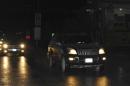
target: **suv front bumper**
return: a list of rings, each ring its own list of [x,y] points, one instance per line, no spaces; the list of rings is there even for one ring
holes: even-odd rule
[[[106,56],[104,55],[96,55],[84,56],[80,56],[76,55],[78,56],[74,56],[68,55],[70,56],[67,56],[66,62],[67,66],[69,66],[71,68],[86,68],[90,67],[88,68],[95,67],[99,67],[105,64],[107,60]],[[74,59],[69,59],[72,58]]]

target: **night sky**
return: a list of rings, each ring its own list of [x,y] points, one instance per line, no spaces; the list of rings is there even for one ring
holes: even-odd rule
[[[3,30],[9,31],[22,30],[32,29],[34,26],[34,13],[36,12],[36,8],[38,7],[41,12],[45,10],[50,14],[47,15],[50,15],[51,13],[50,19],[53,15],[53,17],[58,16],[56,15],[60,13],[61,14],[61,16],[65,9],[66,10],[78,9],[82,6],[85,5],[85,1],[87,0],[39,0],[39,1],[39,6],[37,6],[37,2],[38,0],[1,0],[0,3],[0,29]],[[68,10],[67,12],[69,12]]]
[[[1,10],[0,15],[0,28],[4,30],[12,31],[18,29],[16,30],[31,28],[32,24],[32,22],[31,22],[33,18],[33,2],[27,2],[26,0],[26,2],[23,0],[4,0],[0,1],[0,12]]]

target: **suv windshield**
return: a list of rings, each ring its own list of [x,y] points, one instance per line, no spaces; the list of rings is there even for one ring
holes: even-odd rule
[[[56,36],[61,42],[68,43],[87,43],[92,42],[92,38],[88,35],[90,34],[82,33],[63,33],[61,34],[57,34]]]

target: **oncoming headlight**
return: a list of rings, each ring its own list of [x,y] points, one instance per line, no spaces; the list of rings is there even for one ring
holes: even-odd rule
[[[8,44],[3,44],[3,48],[6,48],[4,49],[8,48]]]
[[[105,54],[105,52],[103,48],[100,48],[99,50],[99,54]]]
[[[20,44],[20,48],[25,48],[25,44]]]
[[[69,50],[68,54],[77,54],[76,50],[71,48],[69,48]]]

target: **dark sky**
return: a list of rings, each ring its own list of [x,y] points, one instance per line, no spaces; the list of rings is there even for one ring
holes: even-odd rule
[[[1,0],[0,3],[0,28],[6,30],[10,30],[12,31],[17,29],[18,30],[27,29],[31,29],[33,28],[34,20],[34,13],[36,10],[37,5],[36,7],[36,3],[38,0]],[[40,0],[39,1],[40,6],[39,4],[40,11],[47,10],[53,15],[54,14],[52,13],[57,14],[56,12],[61,11],[74,9],[77,9],[84,5],[86,0]],[[57,11],[57,9],[61,9],[59,10]]]
[[[33,16],[32,18],[33,8],[33,2],[29,2],[22,0],[3,0],[1,1],[0,2],[0,12],[1,10],[0,15],[0,28],[3,29],[12,30],[17,29],[21,29],[30,28],[32,23],[31,23]]]

